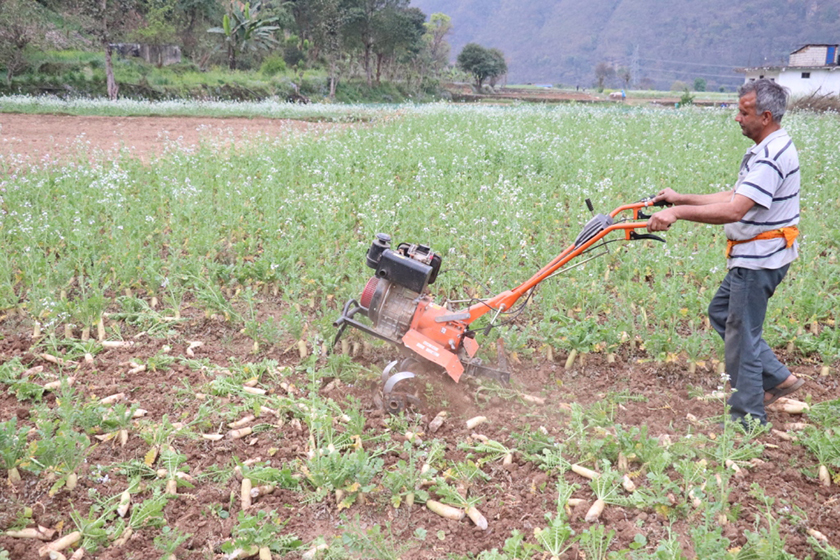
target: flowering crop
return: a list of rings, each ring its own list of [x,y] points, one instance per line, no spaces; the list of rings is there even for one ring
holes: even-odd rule
[[[374,120],[373,124],[285,141],[255,140],[232,149],[206,144],[195,150],[171,149],[149,166],[125,152],[112,159],[17,169],[0,180],[0,238],[7,249],[0,259],[0,308],[23,308],[43,324],[88,315],[83,301],[129,287],[156,295],[196,293],[209,287],[274,286],[291,300],[307,300],[316,309],[311,319],[326,337],[340,300],[357,296],[369,273],[363,264],[363,252],[376,232],[390,232],[396,241],[425,242],[443,254],[446,273],[432,288],[437,297],[487,296],[518,284],[570,244],[589,217],[583,202],[587,196],[601,213],[671,186],[679,191],[712,192],[729,187],[748,142],[732,122],[732,112],[718,109],[675,110],[616,107],[497,107],[435,105],[390,107],[291,106],[269,102],[246,104],[164,102],[152,104],[124,101],[118,110],[178,114],[251,114],[278,117]],[[605,340],[585,342],[594,350],[617,344],[620,331],[640,338],[654,358],[667,359],[682,351],[682,341],[690,337],[692,358],[711,352],[716,337],[703,325],[707,300],[725,272],[722,228],[681,222],[669,232],[667,245],[640,243],[618,246],[610,255],[543,284],[523,321],[536,325],[552,312],[570,317],[554,329],[534,329],[533,342],[565,346],[582,320],[598,326]],[[837,281],[837,233],[828,216],[837,210],[839,121],[831,116],[792,114],[784,122],[799,147],[803,177],[801,254],[772,303],[767,337],[781,346],[805,335],[800,327],[813,322],[834,328]],[[0,98],[3,108],[49,103],[29,98]],[[77,101],[71,106],[80,111],[106,111],[102,103]],[[831,347],[824,353],[836,359],[840,349]]]

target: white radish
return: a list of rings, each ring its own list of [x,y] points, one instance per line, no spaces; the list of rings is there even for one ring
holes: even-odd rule
[[[600,474],[592,470],[577,464],[571,465],[571,470],[577,474],[591,480],[594,480],[600,477]]]
[[[125,517],[129,510],[131,501],[131,497],[129,491],[125,490],[121,495],[120,502],[118,506],[117,511],[119,517]]]
[[[577,350],[573,349],[572,349],[569,354],[565,364],[565,369],[570,369],[574,364],[575,360],[577,356]]]
[[[827,487],[831,486],[832,481],[827,467],[821,464],[819,468],[819,480],[821,485]]]
[[[177,480],[174,478],[168,480],[166,486],[165,493],[169,495],[177,495]]]
[[[546,399],[541,397],[520,393],[520,397],[526,402],[539,405],[545,405]]]
[[[787,433],[776,429],[771,429],[771,433],[780,439],[786,441],[792,441],[796,439],[795,437]]]
[[[467,429],[473,429],[479,425],[487,421],[487,418],[483,416],[478,416],[467,420],[466,425]]]
[[[9,530],[1,534],[10,538],[30,539],[36,539],[44,541],[49,540],[54,535],[55,531],[50,530],[50,533],[46,533],[40,529],[44,529],[40,527],[38,528],[27,528],[19,530]]]
[[[126,396],[124,392],[120,392],[100,399],[99,404],[113,404],[121,400],[125,399]]]
[[[807,533],[814,538],[825,543],[828,543],[828,539],[826,535],[825,535],[819,531],[814,529],[809,529],[808,528]]]
[[[192,341],[189,345],[186,351],[186,354],[190,357],[194,357],[195,355],[195,350],[203,345],[203,342],[196,341]]]
[[[488,523],[485,517],[474,505],[466,509],[466,514],[470,519],[479,529],[483,530],[487,530],[488,526]]]
[[[113,542],[113,547],[120,547],[126,544],[126,543],[133,534],[133,530],[129,525],[123,532],[120,537]]]
[[[267,394],[267,391],[264,389],[256,387],[243,386],[243,391],[249,394],[261,396]]]
[[[102,340],[100,343],[102,347],[106,349],[125,348],[132,347],[135,343],[132,341],[110,341]]]
[[[254,415],[249,415],[244,417],[239,420],[229,423],[227,427],[234,429],[241,428],[245,426],[256,419]]]
[[[12,485],[16,485],[20,483],[22,479],[18,470],[15,466],[7,471],[9,481]]]
[[[33,375],[41,374],[44,370],[44,366],[39,365],[26,370],[21,374],[21,378],[27,378]]]
[[[443,424],[447,416],[447,411],[440,411],[435,417],[428,425],[428,429],[430,433],[434,433],[438,431]]]
[[[51,382],[44,384],[44,389],[48,391],[53,391],[59,389],[62,385],[62,380]],[[76,377],[72,376],[65,379],[66,383],[68,387],[73,386],[76,380]]]
[[[622,486],[627,492],[631,493],[635,491],[636,487],[633,481],[629,477],[629,476],[625,474],[622,479]]]
[[[75,544],[81,540],[82,536],[81,532],[77,531],[74,531],[58,539],[39,548],[38,553],[40,557],[44,557],[50,554],[50,552],[59,552]]]
[[[803,402],[791,399],[781,398],[774,403],[768,406],[767,408],[773,411],[791,414],[801,414],[809,410],[809,406]]]
[[[60,358],[46,353],[38,354],[39,357],[48,362],[53,363],[60,366],[72,365],[76,365],[76,362],[71,361]]]
[[[620,472],[628,472],[628,463],[626,455],[622,452],[618,452],[617,467]]]
[[[244,478],[241,483],[241,491],[240,495],[241,499],[241,508],[243,511],[249,509],[251,506],[251,499],[252,481],[248,478]]]
[[[272,485],[260,485],[262,486],[252,487],[250,494],[252,499],[271,494],[276,490],[276,486]]]
[[[302,560],[314,560],[320,551],[325,550],[329,548],[327,544],[322,543],[310,549],[301,555]]]
[[[463,519],[466,514],[462,509],[453,507],[433,500],[426,500],[426,507],[431,511],[442,517],[452,520],[459,521]]]
[[[249,435],[253,432],[251,427],[245,427],[243,428],[237,429],[229,431],[227,434],[230,439],[240,439]]]
[[[217,441],[222,440],[224,436],[221,434],[202,434],[202,438],[211,441]]]
[[[585,522],[592,523],[598,520],[604,509],[606,504],[604,500],[599,498],[593,504],[587,512],[585,518]]]

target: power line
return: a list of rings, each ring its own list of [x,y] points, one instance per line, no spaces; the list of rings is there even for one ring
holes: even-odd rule
[[[688,62],[673,60],[669,60],[649,58],[639,57],[640,60],[651,61],[651,62],[670,63],[683,65],[698,66],[708,66],[721,68],[732,69],[738,68],[737,66],[723,65],[704,63]]]
[[[695,72],[687,70],[682,71],[680,70],[656,69],[657,68],[640,67],[640,69],[643,74],[647,72],[651,73],[670,74],[679,74],[695,76],[710,77],[734,79],[738,79],[737,75],[733,73],[732,75],[724,75],[701,72]]]

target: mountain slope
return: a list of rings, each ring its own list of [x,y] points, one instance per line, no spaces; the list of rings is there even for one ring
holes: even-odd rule
[[[559,83],[589,87],[594,83],[594,66],[600,62],[635,69],[633,80],[636,85],[643,79],[665,89],[676,79],[691,84],[697,76],[704,78],[711,88],[734,86],[742,81],[742,75],[733,72],[736,67],[786,63],[788,54],[805,43],[840,43],[840,1],[836,0],[707,0],[700,2],[692,0],[501,0],[411,0],[426,13],[442,12],[452,17],[454,29],[450,39],[454,58],[468,41],[500,48],[508,58],[509,82]]]

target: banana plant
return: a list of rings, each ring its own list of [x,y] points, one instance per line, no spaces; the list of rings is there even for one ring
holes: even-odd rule
[[[227,12],[223,17],[222,26],[208,29],[208,32],[224,35],[228,56],[229,68],[235,71],[237,55],[246,50],[254,51],[270,47],[278,43],[274,34],[280,27],[272,24],[277,23],[278,17],[263,17],[260,13],[262,2],[258,1],[252,5],[248,2],[244,3],[232,1]]]

